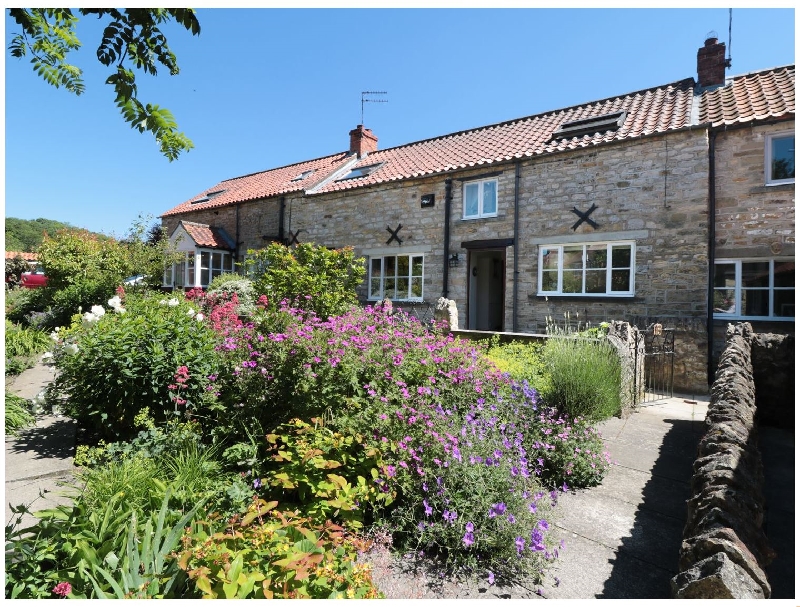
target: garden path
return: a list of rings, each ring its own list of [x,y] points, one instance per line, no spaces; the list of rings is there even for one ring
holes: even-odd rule
[[[64,484],[72,480],[76,425],[74,421],[66,417],[49,414],[38,416],[35,426],[22,430],[17,437],[5,437],[5,519],[7,523],[12,519],[10,504],[16,505],[27,504],[34,511],[53,507],[58,504],[68,502],[68,498],[64,497]],[[32,368],[24,371],[6,385],[6,391],[27,399],[34,399],[54,378],[54,370],[52,366],[41,362]],[[33,516],[25,514],[21,523],[25,526],[35,521]]]

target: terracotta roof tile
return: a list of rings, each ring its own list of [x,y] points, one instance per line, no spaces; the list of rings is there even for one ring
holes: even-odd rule
[[[23,252],[5,251],[5,259],[13,259],[17,257],[21,257],[24,261],[37,261],[38,257],[36,253],[30,252]]]
[[[590,147],[685,128],[695,124],[725,124],[779,116],[794,112],[794,65],[731,79],[729,85],[701,92],[698,122],[692,122],[692,109],[695,98],[695,82],[691,78],[665,85],[607,99],[376,151],[357,161],[351,168],[382,164],[378,169],[363,177],[335,180],[330,178],[355,159],[346,152],[224,181],[165,213],[166,216],[302,191],[311,194],[349,190],[361,187],[473,167],[487,166],[506,161]],[[618,129],[570,138],[552,138],[562,124],[625,111],[625,121]],[[311,169],[314,173],[298,182],[293,179]]]
[[[189,235],[195,242],[197,246],[210,248],[233,249],[234,245],[227,233],[221,228],[212,227],[208,225],[186,221],[182,221],[181,224]]]
[[[725,86],[702,92],[699,123],[709,123],[713,126],[719,126],[785,116],[795,111],[795,69],[793,65],[730,78]]]

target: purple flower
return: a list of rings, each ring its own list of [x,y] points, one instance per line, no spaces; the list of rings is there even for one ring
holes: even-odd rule
[[[259,489],[262,485],[261,479],[260,478],[256,478],[255,480],[254,478],[253,485],[254,489]]]
[[[428,484],[425,482],[423,482],[422,485],[423,491],[428,492]]]
[[[465,526],[465,528],[466,532],[470,533],[474,532],[474,524],[471,522],[467,522]]]
[[[423,500],[423,502],[425,513],[426,516],[430,516],[432,513],[432,507],[428,504],[427,500]]]
[[[488,575],[488,581],[489,585],[493,585],[495,582],[495,576],[493,572],[489,570]]]
[[[509,513],[507,517],[509,523],[513,524],[517,521],[516,520],[513,514]]]
[[[473,533],[469,532],[467,532],[462,539],[463,543],[468,547],[474,544],[474,537]]]
[[[549,529],[549,525],[547,521],[543,519],[538,522],[539,528],[540,526],[543,530],[547,530]]]
[[[517,536],[515,543],[518,553],[520,555],[525,546],[525,541],[523,537],[521,536]]]
[[[536,504],[532,502],[532,503],[529,504],[529,509],[530,513],[536,513],[537,509],[537,508]]]

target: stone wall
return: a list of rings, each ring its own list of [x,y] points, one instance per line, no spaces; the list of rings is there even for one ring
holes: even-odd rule
[[[643,337],[638,328],[622,321],[611,321],[609,325],[607,339],[616,350],[620,358],[621,366],[621,417],[625,418],[631,414],[638,403],[643,401],[645,393],[644,376],[644,352],[645,346]]]
[[[711,392],[711,401],[706,419],[707,431],[700,442],[691,485],[692,498],[688,502],[688,517],[680,553],[679,574],[671,580],[673,598],[769,598],[772,591],[763,569],[775,558],[762,529],[764,516],[763,473],[755,423],[756,409],[756,391],[751,354],[752,328],[748,323],[729,325],[726,348],[721,357]]]

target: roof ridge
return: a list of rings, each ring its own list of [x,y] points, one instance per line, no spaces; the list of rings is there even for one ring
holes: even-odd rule
[[[764,74],[770,72],[775,72],[777,71],[795,67],[794,63],[788,64],[764,69],[756,70],[740,74],[729,76],[726,77],[726,86],[729,80],[731,81],[749,76]]]
[[[220,181],[218,185],[239,179],[250,177],[261,174],[289,168],[295,166],[323,160],[327,158],[334,158],[340,156],[346,156],[350,153],[347,151],[343,151],[314,158],[304,160],[277,167],[275,167],[233,177]]]

